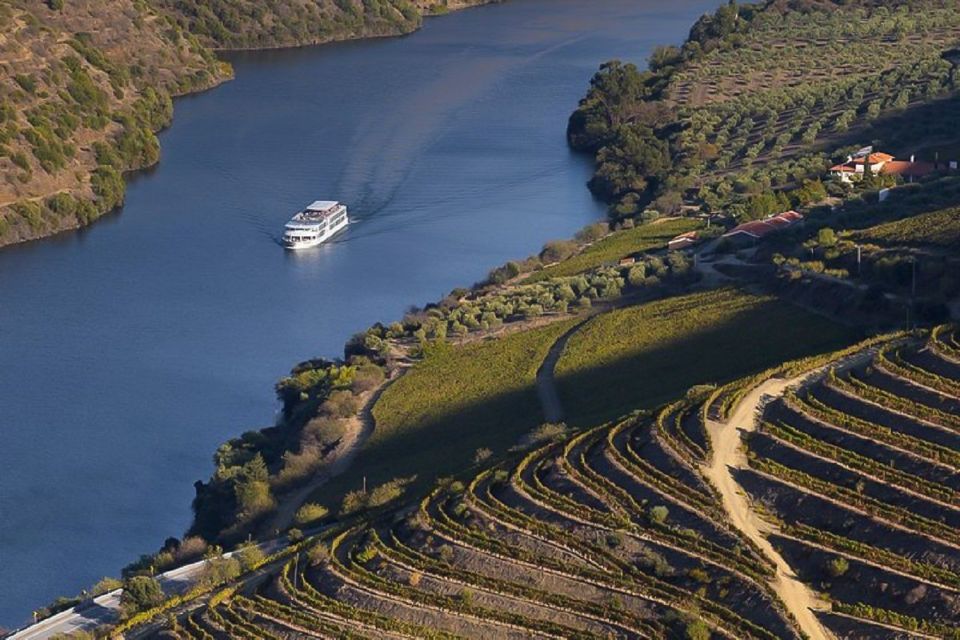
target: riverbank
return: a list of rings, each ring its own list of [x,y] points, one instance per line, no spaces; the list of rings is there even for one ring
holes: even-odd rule
[[[13,515],[0,524],[0,624],[19,626],[35,606],[87,587],[189,526],[194,481],[211,473],[210,453],[245,429],[274,423],[273,383],[306,355],[337,356],[351,334],[376,322],[401,318],[405,308],[484,277],[487,267],[539,250],[545,240],[568,237],[605,213],[584,187],[592,166],[589,158],[568,153],[563,134],[565,121],[598,59],[644,57],[664,36],[677,41],[709,2],[684,5],[667,20],[658,3],[614,0],[590,7],[577,0],[527,0],[447,15],[410,36],[230,56],[238,77],[217,89],[177,101],[176,125],[162,132],[163,163],[130,181],[123,214],[108,216],[88,230],[0,250],[0,296],[7,311],[0,315],[0,350],[19,365],[0,373],[0,396],[10,428],[2,432],[10,481],[0,493],[0,511]],[[272,241],[292,211],[319,196],[346,201],[357,221],[335,244],[289,256]],[[386,92],[391,96],[389,110],[368,97]],[[340,87],[335,101],[329,100],[328,86]],[[44,530],[42,539],[21,533]]]
[[[385,16],[351,15],[349,20],[339,18],[339,9],[315,20],[311,30],[303,31],[287,16],[273,20],[274,25],[285,24],[283,32],[260,34],[256,45],[233,42],[223,22],[199,24],[197,15],[187,15],[185,5],[154,0],[151,4],[124,2],[114,11],[100,0],[80,0],[64,10],[34,4],[15,5],[0,13],[0,24],[10,29],[0,43],[0,86],[9,89],[0,104],[0,248],[80,229],[122,206],[130,173],[153,167],[160,161],[161,149],[156,134],[171,124],[173,113],[171,98],[191,95],[214,88],[233,77],[231,66],[216,57],[216,53],[312,46],[350,40],[406,35],[420,28],[423,18],[501,0],[457,0],[453,3],[417,2],[405,11]],[[246,24],[265,29],[271,20],[256,21],[254,12],[239,18],[225,12],[224,19],[238,30]],[[231,5],[217,5],[201,13],[205,16],[237,9]]]

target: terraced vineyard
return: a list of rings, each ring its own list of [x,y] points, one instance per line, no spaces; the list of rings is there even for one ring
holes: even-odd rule
[[[822,593],[834,609],[824,620],[847,638],[912,637],[960,638],[960,387],[960,340],[956,329],[941,326],[924,344],[894,343],[881,348],[872,359],[861,359],[831,368],[818,378],[766,406],[759,431],[750,438],[749,468],[738,479],[779,530],[770,539],[802,579]]]
[[[335,524],[286,563],[211,598],[204,606],[181,613],[171,631],[179,638],[601,638],[773,639],[812,638],[956,638],[960,605],[960,335],[955,328],[942,327],[923,341],[908,337],[889,338],[830,356],[810,358],[781,367],[778,374],[691,395],[679,402],[543,444],[470,478],[444,480],[419,502],[375,518]],[[765,520],[763,538],[756,538],[731,510],[722,482],[711,482],[718,458],[753,501],[750,517]],[[798,610],[780,579],[784,564],[807,585],[793,584],[813,599],[821,591],[822,611]],[[752,432],[742,465],[728,467],[717,447],[741,426]],[[756,406],[765,407],[754,425],[750,416]]]

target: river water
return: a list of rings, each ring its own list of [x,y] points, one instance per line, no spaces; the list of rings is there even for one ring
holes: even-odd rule
[[[407,306],[436,299],[452,288],[481,279],[491,266],[536,252],[545,240],[566,237],[604,213],[585,188],[590,162],[569,152],[563,139],[566,120],[599,62],[615,57],[643,61],[655,44],[681,41],[695,18],[718,4],[715,0],[518,0],[428,20],[423,30],[407,37],[231,56],[237,79],[215,90],[176,101],[175,125],[161,136],[163,155],[159,168],[131,180],[125,209],[82,232],[0,251],[0,625],[17,626],[28,620],[30,611],[60,594],[74,593],[187,528],[194,480],[207,477],[216,445],[246,429],[271,423],[276,408],[271,385],[297,361],[313,356],[337,356],[348,336],[376,321],[398,320]],[[275,243],[289,215],[315,198],[348,202],[354,223],[335,243],[291,256]]]

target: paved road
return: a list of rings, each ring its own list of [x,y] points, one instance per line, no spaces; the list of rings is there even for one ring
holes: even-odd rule
[[[118,589],[66,610],[8,636],[7,640],[45,640],[57,634],[67,634],[82,630],[91,631],[101,625],[117,622],[122,590]],[[157,576],[162,588],[167,595],[183,593],[196,584],[202,573],[206,561],[202,560],[164,573]],[[275,553],[286,547],[288,543],[285,539],[275,539],[261,543],[259,547],[267,555]],[[227,557],[233,556],[232,552],[223,555]]]

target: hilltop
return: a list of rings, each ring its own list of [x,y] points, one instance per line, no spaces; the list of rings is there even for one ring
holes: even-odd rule
[[[155,133],[172,122],[172,97],[208,89],[231,77],[230,66],[216,58],[214,49],[265,48],[308,45],[340,40],[408,33],[420,27],[423,16],[484,3],[490,0],[466,0],[431,2],[399,0],[360,2],[278,0],[268,3],[233,0],[210,2],[71,0],[16,0],[0,5],[0,246],[37,238],[88,224],[123,203],[125,187],[122,173],[154,165],[161,154]]]

